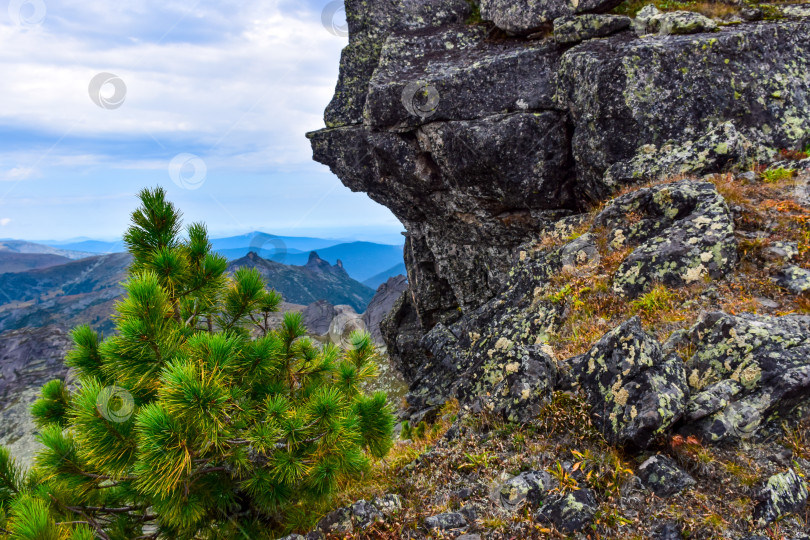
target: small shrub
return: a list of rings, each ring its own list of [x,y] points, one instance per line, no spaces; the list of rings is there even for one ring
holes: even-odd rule
[[[786,169],[782,167],[766,170],[761,173],[764,182],[769,183],[775,183],[779,181],[792,178],[797,172],[793,169]]]

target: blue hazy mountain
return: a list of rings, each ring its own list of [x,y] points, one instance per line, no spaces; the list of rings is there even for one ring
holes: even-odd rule
[[[382,284],[386,282],[390,277],[394,277],[400,275],[407,275],[407,273],[404,262],[401,262],[396,265],[363,281],[363,284],[375,290]]]
[[[89,239],[79,239],[71,241],[56,242],[50,241],[45,241],[48,245],[62,249],[95,254],[117,253],[126,251],[123,240],[104,241]]]
[[[384,282],[390,277],[402,273],[403,249],[401,245],[393,245],[362,241],[348,241],[344,239],[328,239],[312,237],[299,237],[275,235],[255,231],[242,235],[211,239],[213,249],[232,261],[245,257],[249,252],[253,252],[266,259],[289,265],[303,266],[307,264],[310,252],[316,251],[322,259],[334,265],[340,260],[347,273],[354,279],[361,282],[370,280],[372,288]],[[85,238],[78,238],[70,241],[52,242],[50,249],[63,252],[68,251],[95,254],[103,254],[126,251],[122,241],[102,241]]]
[[[394,267],[403,263],[403,246],[380,244],[368,242],[348,242],[317,250],[318,257],[334,265],[340,261],[348,274],[354,279],[361,282],[387,272]],[[263,249],[259,251],[249,248],[225,250],[217,250],[230,260],[243,257],[248,251],[252,251],[267,259],[284,264],[300,266],[306,265],[311,252],[301,252],[290,249],[284,251],[284,247],[279,245]],[[384,282],[388,277],[404,272],[388,275],[377,284]]]

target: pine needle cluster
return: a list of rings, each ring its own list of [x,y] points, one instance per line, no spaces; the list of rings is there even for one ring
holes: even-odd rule
[[[299,313],[286,313],[280,328],[271,329],[268,315],[279,310],[282,297],[267,287],[255,269],[240,269],[230,276],[226,273],[227,261],[213,251],[204,224],[191,224],[182,237],[181,214],[159,188],[140,192],[141,206],[133,214],[124,242],[133,257],[124,298],[115,308],[116,333],[103,339],[86,325],[72,331],[74,345],[66,359],[79,381],[70,387],[57,379],[46,384],[32,410],[43,446],[30,473],[22,471],[5,449],[0,448],[0,536],[17,539],[256,538],[286,530],[289,517],[331,496],[340,481],[364,473],[371,457],[384,457],[392,443],[393,417],[384,393],[365,394],[365,383],[376,375],[375,349],[367,333],[353,333],[347,351],[332,345],[319,346],[308,339]]]

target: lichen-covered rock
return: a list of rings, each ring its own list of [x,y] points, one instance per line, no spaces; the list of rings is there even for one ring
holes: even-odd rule
[[[630,19],[624,16],[610,15],[587,14],[583,15],[561,17],[554,20],[553,33],[555,41],[561,44],[571,44],[594,38],[604,37],[629,28],[631,23]]]
[[[612,444],[628,445],[645,449],[660,435],[666,432],[683,414],[688,392],[683,362],[677,355],[663,356],[660,345],[643,330],[639,317],[633,317],[601,338],[587,353],[573,359],[573,373],[591,408],[591,414],[594,424]]]
[[[810,270],[793,265],[791,265],[784,268],[779,274],[776,280],[778,284],[791,292],[795,294],[802,294],[810,291]]]
[[[592,12],[599,13],[608,11],[620,3],[622,3],[618,0],[494,0],[481,0],[481,15],[483,19],[493,21],[498,28],[517,34],[529,33],[558,18],[575,14]]]
[[[548,36],[511,37],[489,32],[486,25],[463,25],[470,11],[467,1],[351,0],[347,10],[351,35],[338,88],[327,115],[327,129],[310,134],[315,160],[328,165],[351,190],[364,192],[393,211],[407,229],[405,257],[410,289],[383,326],[392,360],[410,375],[414,408],[427,412],[448,396],[487,397],[482,406],[497,407],[513,397],[512,368],[524,373],[535,369],[522,358],[541,362],[530,347],[540,347],[559,315],[557,307],[534,296],[543,287],[547,269],[524,279],[516,294],[503,293],[512,280],[516,252],[556,222],[613,193],[624,184],[651,179],[672,170],[712,173],[769,157],[781,148],[798,149],[806,144],[810,130],[810,60],[810,20],[798,19],[726,26],[713,33],[636,37],[628,31],[563,48]],[[493,0],[482,5],[484,18],[501,20],[502,28],[522,34],[563,16],[602,11],[604,3],[579,0],[545,20],[543,2]],[[539,383],[528,390],[540,402],[545,386]],[[442,328],[420,342],[440,323],[454,337],[450,339]],[[688,279],[698,275],[700,267],[689,267]],[[498,387],[504,399],[485,395]],[[557,272],[559,260],[545,265]],[[401,13],[404,5],[418,14]],[[516,385],[520,396],[527,387]]]
[[[768,247],[764,248],[762,252],[762,257],[768,260],[781,263],[786,263],[796,258],[799,254],[798,242],[786,242],[776,241],[771,243]]]
[[[640,36],[646,34],[653,33],[658,31],[658,23],[662,14],[654,5],[650,4],[645,6],[638,12],[633,20],[632,25],[635,32]]]
[[[395,515],[402,510],[402,500],[397,494],[387,494],[381,497],[376,497],[372,500],[372,504],[385,516]]]
[[[379,509],[374,504],[364,500],[360,500],[352,504],[350,508],[354,524],[360,528],[364,529],[376,522],[382,520],[383,516]]]
[[[667,144],[682,145],[701,137],[713,127],[731,121],[742,140],[750,141],[752,153],[763,157],[780,148],[800,148],[810,132],[810,81],[805,75],[810,69],[810,41],[803,38],[810,32],[810,21],[805,20],[727,26],[712,34],[654,36],[636,40],[621,34],[605,39],[584,42],[564,53],[558,77],[560,105],[569,110],[574,123],[572,145],[577,166],[577,186],[594,199],[604,198],[614,187],[604,181],[603,175],[613,164],[629,160],[652,144],[657,148]],[[762,74],[756,66],[773,66]]]
[[[508,510],[516,510],[526,503],[533,506],[542,502],[546,495],[547,491],[551,489],[555,484],[550,475],[544,471],[525,471],[511,478],[502,484],[497,490],[497,502],[503,507]]]
[[[810,6],[803,4],[798,4],[794,5],[777,5],[775,6],[784,16],[794,18],[810,18]]]
[[[550,523],[562,532],[569,533],[580,531],[590,524],[597,510],[597,502],[594,493],[589,489],[580,489],[564,495],[559,495],[551,499],[540,508],[536,515],[537,522]]]
[[[661,179],[683,174],[701,175],[724,171],[730,168],[741,167],[746,164],[753,151],[753,144],[739,133],[731,121],[708,127],[705,133],[681,144],[674,140],[667,141],[658,146],[652,144],[643,146],[628,160],[615,163],[605,171],[603,181],[610,186],[619,186],[641,181]]]
[[[661,35],[678,34],[692,34],[717,30],[717,24],[711,19],[699,13],[688,11],[676,11],[662,14],[658,18],[658,30]]]
[[[791,470],[770,477],[765,485],[756,496],[758,502],[754,509],[754,522],[760,527],[764,527],[782,517],[792,513],[802,513],[808,503],[808,489],[804,480]]]
[[[339,508],[329,513],[320,520],[316,526],[316,531],[325,534],[340,534],[353,532],[352,513],[350,508]]]
[[[685,489],[695,485],[695,480],[675,463],[672,459],[664,455],[654,455],[649,458],[639,466],[638,474],[645,486],[656,495],[660,497],[669,497]]]
[[[378,63],[383,43],[390,32],[411,29],[428,28],[447,24],[462,23],[469,17],[471,10],[466,0],[397,0],[382,2],[374,0],[345,0],[345,10],[350,42],[341,54],[339,78],[334,96],[325,112],[325,123],[329,128],[361,123],[368,83]]]
[[[737,441],[751,437],[807,409],[810,404],[810,317],[794,315],[780,317],[746,314],[735,316],[719,312],[705,314],[690,330],[687,341],[694,354],[686,363],[687,376],[691,394],[681,430],[685,434],[695,434],[704,442]]]
[[[440,530],[458,529],[467,526],[467,520],[461,513],[455,512],[445,513],[427,517],[424,522],[427,529]]]
[[[614,277],[613,291],[634,298],[655,283],[678,287],[701,281],[708,277],[720,279],[736,265],[737,257],[732,216],[724,199],[711,183],[686,180],[638,190],[613,200],[595,219],[594,227],[605,227],[609,232],[609,244],[612,249],[635,247],[634,251],[623,261]],[[629,216],[636,217],[631,223]]]

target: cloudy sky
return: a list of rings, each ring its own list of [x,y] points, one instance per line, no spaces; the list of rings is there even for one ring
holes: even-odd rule
[[[0,0],[0,201],[0,237],[34,240],[82,237],[115,238],[125,229],[129,213],[136,205],[135,195],[142,187],[163,185],[190,221],[204,220],[216,236],[259,230],[282,234],[395,239],[401,227],[389,211],[360,194],[351,193],[327,168],[313,162],[305,132],[323,127],[322,113],[335,88],[340,50],[348,39],[325,28],[321,17],[328,0],[183,0],[119,0],[115,2],[93,2],[74,0]]]

